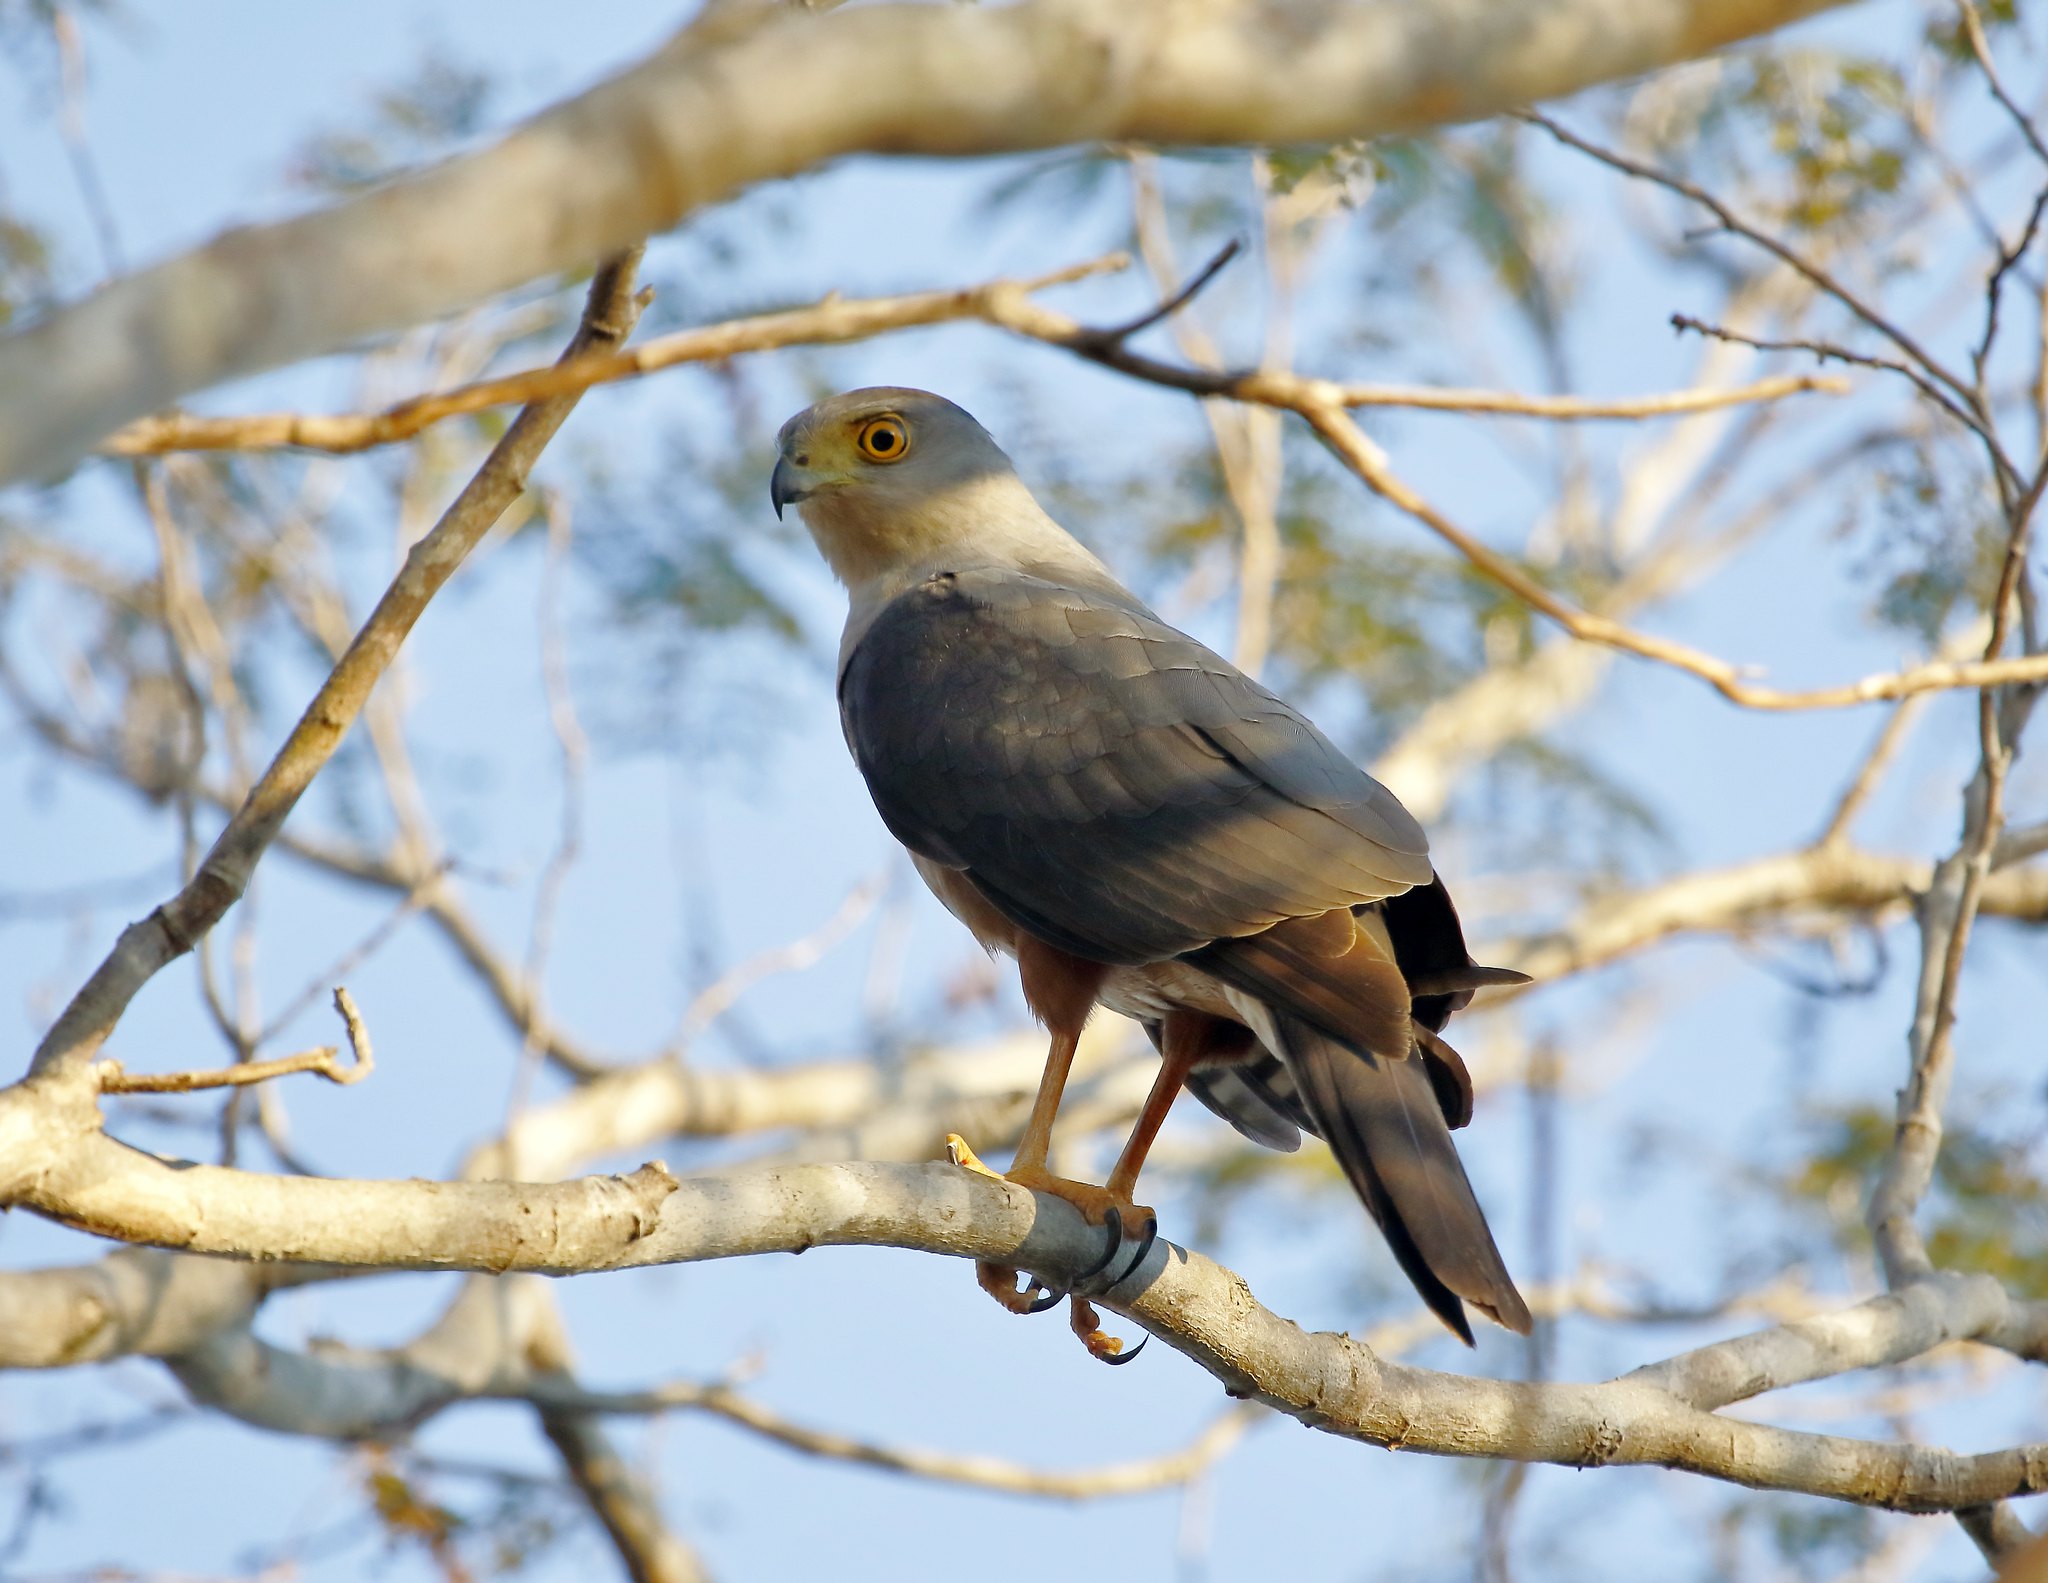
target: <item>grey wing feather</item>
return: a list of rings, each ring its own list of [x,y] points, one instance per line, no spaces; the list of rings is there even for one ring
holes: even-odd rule
[[[1397,894],[1432,878],[1425,836],[1399,803],[1290,706],[1131,599],[1002,569],[939,573],[886,605],[849,656],[839,687],[845,733],[885,823],[912,851],[969,874],[996,907],[1039,938],[1083,957],[1115,963],[1154,962],[1293,918]]]

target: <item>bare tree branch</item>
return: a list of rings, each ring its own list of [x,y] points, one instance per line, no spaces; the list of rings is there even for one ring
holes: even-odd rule
[[[116,1094],[157,1093],[186,1093],[207,1089],[250,1085],[301,1072],[313,1072],[342,1087],[359,1082],[374,1070],[372,1046],[358,1009],[346,988],[334,990],[335,1007],[343,1019],[352,1054],[351,1064],[341,1065],[336,1047],[324,1047],[275,1059],[245,1062],[229,1068],[161,1074],[129,1074],[112,1060],[96,1064],[100,1092]]]
[[[2048,1343],[2048,1324],[1985,1277],[1922,1282],[1834,1317],[1731,1341],[1602,1385],[1520,1384],[1463,1378],[1386,1362],[1349,1336],[1307,1334],[1259,1305],[1238,1278],[1195,1253],[1163,1243],[1102,1301],[1206,1367],[1235,1395],[1255,1397],[1325,1431],[1399,1449],[1589,1466],[1657,1464],[1755,1487],[1793,1490],[1897,1510],[1957,1510],[2048,1488],[2048,1446],[1972,1454],[1795,1432],[1717,1415],[1695,1402],[1747,1396],[1760,1367],[1789,1383],[1899,1361],[1955,1339],[1978,1339],[2033,1357]],[[12,1088],[0,1140],[13,1142],[15,1118],[33,1112],[42,1135],[58,1134],[62,1153],[95,1159],[92,1173],[67,1170],[14,1186],[13,1201],[96,1229],[269,1258],[412,1268],[520,1269],[556,1273],[842,1245],[893,1245],[1069,1276],[1099,1259],[1101,1235],[1064,1202],[950,1166],[836,1165],[757,1169],[675,1183],[662,1172],[608,1185],[610,1195],[641,1199],[635,1211],[591,1221],[572,1207],[596,1182],[560,1189],[517,1184],[370,1183],[264,1179],[200,1166],[178,1172],[139,1155],[117,1165],[54,1096],[61,1074]],[[215,1334],[176,1365],[212,1399],[253,1418],[290,1367],[244,1331]],[[420,1342],[458,1372],[477,1373],[477,1348],[431,1334]],[[347,1390],[331,1378],[317,1385],[341,1422],[361,1405],[364,1380]]]
[[[828,919],[801,937],[762,952],[734,966],[690,1000],[672,1044],[677,1051],[686,1050],[754,985],[779,974],[799,972],[813,965],[864,921],[887,886],[886,871],[868,876],[853,887]]]
[[[669,1138],[742,1136],[789,1130],[828,1136],[844,1152],[870,1157],[931,1157],[959,1118],[997,1100],[1020,1121],[1043,1063],[1042,1040],[1025,1032],[962,1046],[913,1052],[891,1070],[869,1059],[815,1062],[781,1067],[708,1069],[664,1058],[616,1069],[548,1104],[533,1107],[511,1122],[503,1139],[476,1150],[462,1173],[473,1181],[522,1175],[550,1179],[592,1159],[650,1148]],[[1128,1065],[1136,1030],[1118,1018],[1093,1019],[1082,1040],[1074,1068],[1076,1115],[1085,1110],[1093,1082]],[[1134,1114],[1147,1078],[1135,1072],[1114,1120]]]
[[[2028,146],[2044,164],[2048,164],[2048,147],[2033,120],[2009,95],[1996,68],[1976,5],[1970,0],[1959,0],[1958,7],[1966,40],[1994,98],[2020,131]]]
[[[92,1264],[0,1274],[0,1368],[57,1368],[100,1362],[123,1356],[162,1357],[185,1351],[219,1330],[246,1320],[277,1283],[281,1266],[191,1257],[156,1248],[120,1248]]]
[[[465,384],[448,391],[416,397],[371,414],[320,415],[280,412],[211,417],[172,412],[140,420],[110,435],[100,449],[112,455],[142,455],[185,450],[252,450],[291,447],[345,454],[409,440],[432,425],[457,416],[571,394],[685,364],[722,361],[741,354],[794,346],[839,344],[919,326],[986,317],[986,298],[997,290],[1037,291],[1127,267],[1126,255],[1111,254],[1027,280],[848,302],[833,296],[812,307],[740,319],[663,336],[631,349],[566,359],[551,366]]]
[[[1237,610],[1232,659],[1253,676],[1263,667],[1271,638],[1272,607],[1281,572],[1282,550],[1277,512],[1285,465],[1279,414],[1269,409],[1216,401],[1202,402],[1225,491],[1239,528]],[[1238,253],[1241,244],[1233,240],[1175,290],[1172,283],[1177,276],[1155,155],[1134,153],[1130,158],[1134,224],[1139,249],[1162,300],[1150,312],[1101,333],[1102,345],[1121,346],[1135,333],[1162,320],[1168,324],[1182,356],[1192,365],[1212,370],[1223,366],[1220,351],[1190,313],[1182,311]],[[1276,219],[1262,160],[1253,167],[1260,177],[1269,294],[1263,367],[1287,362],[1288,266],[1280,255],[1292,255],[1292,242]]]
[[[841,344],[918,326],[965,320],[998,323],[992,303],[1016,291],[1028,294],[1127,266],[1125,255],[1113,254],[1034,278],[896,297],[847,301],[831,297],[813,307],[722,322],[661,337],[629,350],[527,370],[409,399],[375,413],[322,415],[286,411],[210,416],[171,412],[138,420],[109,436],[99,449],[110,455],[137,456],[186,451],[300,449],[346,454],[409,440],[438,422],[494,408],[634,379],[668,368],[792,346]],[[1449,387],[1347,384],[1338,387],[1345,405],[1362,408],[1377,407],[1571,421],[1647,419],[1678,416],[1782,399],[1800,393],[1847,394],[1850,384],[1837,376],[1781,375],[1734,387],[1689,389],[1634,397],[1584,398]]]
[[[1108,14],[1090,0],[1031,0],[1009,7],[870,6],[819,17],[763,5],[714,9],[640,64],[529,121],[496,144],[315,214],[235,233],[120,282],[0,344],[0,481],[59,472],[104,434],[189,392],[421,321],[621,248],[739,190],[849,153],[986,154],[1109,139],[1169,146],[1333,141],[1472,119],[1699,55],[1823,8],[1827,0],[1563,0],[1536,13],[1467,0],[1414,10],[1348,0],[1296,5],[1279,28],[1266,7],[1241,1],[1193,10],[1169,0],[1133,0]]]
[[[1588,141],[1547,116],[1525,110],[1520,117],[1544,130],[1557,141],[1623,174],[1664,188],[1709,211],[1725,232],[1744,238],[1807,278],[1813,285],[1899,349],[1911,364],[1944,386],[1966,405],[1974,400],[1973,389],[1925,350],[1917,340],[1809,257],[1736,213],[1718,197],[1693,183]],[[1985,426],[1984,414],[1976,413],[1964,418],[1975,429]]]
[[[1451,543],[1478,569],[1579,638],[1612,646],[1677,668],[1704,680],[1731,703],[1768,712],[1831,709],[1961,687],[1990,687],[2048,679],[2048,656],[2025,656],[1969,662],[1935,662],[1896,672],[1875,674],[1845,685],[1793,691],[1746,682],[1738,666],[1684,644],[1636,631],[1617,622],[1578,609],[1554,595],[1504,557],[1450,521],[1392,472],[1379,448],[1341,410],[1317,406],[1302,413],[1337,455],[1373,490]]]
[[[1591,899],[1559,930],[1518,940],[1487,943],[1486,953],[1544,981],[1591,969],[1678,934],[1727,931],[1797,918],[1801,912],[1878,913],[1911,905],[1934,883],[1935,867],[1925,861],[1872,854],[1835,843],[1688,874],[1639,890]],[[1986,886],[1982,906],[1989,913],[2037,924],[2048,923],[2048,870],[2015,870],[1996,875]]]
[[[658,1161],[622,1177],[589,1177],[557,1184],[369,1182],[300,1177],[264,1177],[196,1164],[180,1168],[117,1143],[99,1131],[89,1092],[95,1076],[89,1067],[34,1076],[0,1095],[0,1198],[100,1235],[194,1252],[244,1255],[265,1242],[278,1214],[300,1219],[305,1240],[297,1251],[264,1255],[302,1263],[384,1264],[383,1259],[329,1259],[316,1250],[329,1239],[364,1235],[387,1243],[403,1268],[542,1269],[602,1247],[617,1258],[651,1230],[676,1181]],[[436,1248],[459,1250],[451,1261],[433,1256]],[[419,1256],[403,1255],[399,1244],[411,1245]]]
[[[260,1341],[240,1315],[168,1360],[193,1399],[261,1427],[322,1438],[361,1439],[392,1437],[461,1402],[505,1400],[532,1402],[579,1482],[612,1529],[615,1522],[642,1535],[657,1521],[647,1493],[616,1463],[593,1420],[604,1415],[656,1415],[677,1410],[705,1413],[804,1455],[851,1463],[938,1482],[1017,1495],[1071,1501],[1125,1497],[1188,1483],[1230,1452],[1261,1412],[1243,1404],[1224,1411],[1185,1445],[1163,1454],[1089,1468],[1051,1470],[981,1455],[885,1445],[796,1423],[725,1384],[677,1382],[641,1392],[594,1391],[576,1384],[568,1369],[567,1341],[545,1284],[526,1278],[468,1280],[446,1310],[422,1334],[396,1348],[360,1349],[325,1343],[304,1353]]]
[[[1846,841],[1853,824],[1893,761],[1916,721],[1929,695],[1923,694],[1905,700],[1889,714],[1854,776],[1844,789],[1816,841],[1818,846],[1830,846]]]
[[[538,1383],[526,1393],[534,1401],[595,1413],[647,1414],[683,1409],[703,1412],[749,1430],[793,1451],[946,1483],[1013,1494],[1074,1501],[1126,1496],[1185,1484],[1230,1452],[1255,1420],[1259,1409],[1236,1406],[1221,1413],[1185,1446],[1157,1456],[1077,1470],[1042,1469],[992,1457],[889,1446],[801,1425],[724,1385],[677,1383],[642,1392],[595,1392]]]
[[[663,1521],[649,1482],[634,1472],[613,1447],[610,1436],[595,1415],[566,1405],[542,1404],[538,1414],[541,1429],[560,1456],[571,1479],[618,1552],[631,1583],[707,1583],[708,1574],[700,1558]],[[557,1316],[555,1324],[536,1326],[521,1359],[539,1383],[551,1381],[573,1386],[571,1358],[566,1333]]]
[[[704,1583],[710,1576],[695,1552],[663,1522],[644,1481],[621,1457],[601,1424],[590,1414],[544,1408],[539,1415],[540,1427],[561,1458],[565,1469],[618,1552],[630,1583]]]
[[[1895,1139],[1865,1214],[1888,1280],[1894,1287],[1932,1272],[1933,1262],[1914,1218],[1931,1181],[1943,1134],[1943,1115],[1955,1060],[1953,1030],[1967,943],[1993,877],[1993,858],[2003,829],[2005,781],[2018,754],[2021,734],[2040,695],[2038,687],[2020,687],[2001,692],[1988,684],[1978,694],[1979,764],[1963,794],[1963,832],[1957,847],[1939,866],[1915,910],[1922,943],[1918,996],[1909,1035],[1909,1079],[1899,1095]],[[2046,463],[2013,507],[2001,578],[1993,598],[1986,656],[1997,655],[2005,644],[2017,605],[2016,588],[2024,573],[2033,507],[2048,476]]]
[[[1792,691],[1746,682],[1742,668],[1685,644],[1636,631],[1617,621],[1581,610],[1553,594],[1512,562],[1440,513],[1392,470],[1384,453],[1345,412],[1345,386],[1271,371],[1217,372],[1179,367],[1138,353],[1012,292],[998,295],[993,311],[999,323],[1018,334],[1063,347],[1096,363],[1166,387],[1293,411],[1306,420],[1338,458],[1373,491],[1444,539],[1481,572],[1581,640],[1606,645],[1672,666],[1700,678],[1733,703],[1758,710],[1787,711],[1841,708],[1939,690],[1992,687],[2048,679],[2048,655],[2027,655],[1970,662],[1932,663],[1831,687]]]
[[[1980,437],[1990,432],[1988,426],[1931,377],[1908,361],[1860,352],[1831,341],[1808,338],[1788,339],[1753,336],[1679,312],[1670,317],[1672,328],[1760,351],[1806,353],[1825,363],[1831,361],[1896,375],[1913,385],[1921,395],[1966,430]]]
[[[1513,663],[1494,663],[1423,709],[1371,767],[1373,775],[1393,788],[1415,815],[1426,822],[1441,814],[1464,771],[1490,759],[1509,743],[1536,735],[1589,700],[1619,651],[1564,635]],[[1681,499],[1693,510],[1712,496],[1716,476],[1713,439],[1728,429],[1726,410],[1696,414],[1661,437],[1631,464],[1606,533],[1612,555],[1625,567],[1617,581],[1592,604],[1594,613],[1618,619],[1692,585],[1826,476],[1822,470],[1767,495],[1702,543],[1682,531],[1657,532],[1658,524]],[[1713,389],[1732,349],[1716,346],[1702,360],[1707,378],[1699,388]],[[1762,286],[1737,292],[1736,312],[1750,312],[1772,294]]]
[[[368,1074],[358,1065],[347,1067],[340,1064],[338,1048],[325,1046],[273,1059],[249,1062],[230,1067],[159,1074],[143,1073],[129,1074],[113,1061],[98,1063],[101,1092],[110,1094],[185,1093],[266,1082],[280,1076],[311,1072],[339,1084],[353,1083]]]

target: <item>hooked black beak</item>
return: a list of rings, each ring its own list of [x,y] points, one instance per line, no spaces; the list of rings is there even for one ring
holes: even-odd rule
[[[771,498],[778,520],[782,518],[784,507],[806,499],[809,492],[796,485],[794,471],[786,458],[779,456],[772,472],[770,492]]]

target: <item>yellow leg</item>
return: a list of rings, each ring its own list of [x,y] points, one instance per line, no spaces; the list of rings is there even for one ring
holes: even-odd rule
[[[1133,1204],[1131,1192],[1161,1125],[1203,1048],[1203,1031],[1211,1019],[1175,1015],[1168,1019],[1162,1065],[1141,1114],[1108,1182],[1100,1187],[1053,1177],[1046,1169],[1051,1133],[1078,1044],[1078,1034],[1055,1033],[1031,1113],[1007,1174],[992,1171],[958,1133],[946,1136],[947,1154],[951,1163],[976,1173],[1051,1193],[1074,1203],[1093,1224],[1104,1224],[1114,1209],[1127,1227],[1146,1226],[1148,1241],[1156,1218],[1151,1210]],[[1010,1312],[1022,1314],[1040,1310],[1046,1304],[1034,1282],[1018,1288],[1019,1270],[981,1261],[976,1267],[977,1283]],[[1093,1356],[1111,1364],[1131,1360],[1123,1341],[1101,1331],[1099,1314],[1085,1299],[1072,1298],[1071,1327]]]
[[[1011,1174],[1013,1179],[1018,1172],[1041,1172],[1049,1153],[1051,1131],[1078,1046],[1079,1029],[1071,1033],[1055,1031],[1032,1110],[1015,1152]]]
[[[1068,1198],[1099,1224],[1111,1201],[1103,1189],[1052,1177],[1045,1169],[1051,1131],[1078,1046],[1079,1030],[1072,1033],[1055,1032],[1030,1116],[1016,1150],[1009,1173],[994,1172],[957,1133],[947,1135],[947,1156],[952,1163],[976,1173]],[[1020,1291],[1018,1269],[982,1261],[976,1267],[977,1283],[1010,1312],[1022,1314],[1038,1311],[1045,1304],[1036,1287],[1028,1281]]]
[[[997,1180],[1013,1180],[1034,1188],[1045,1183],[1044,1161],[1049,1151],[1050,1132],[1074,1058],[1079,1037],[1055,1034],[1026,1129],[1018,1144],[1011,1173],[1006,1176],[991,1169],[959,1134],[947,1134],[946,1145],[950,1163]],[[980,1287],[1010,1312],[1021,1314],[1037,1311],[1043,1304],[1037,1288],[1028,1281],[1020,1291],[1018,1269],[993,1263],[977,1262],[976,1277]]]
[[[1139,1117],[1105,1185],[1109,1195],[1130,1206],[1137,1180],[1154,1141],[1194,1062],[1194,1051],[1176,1047],[1176,1042],[1169,1041],[1161,1066]]]

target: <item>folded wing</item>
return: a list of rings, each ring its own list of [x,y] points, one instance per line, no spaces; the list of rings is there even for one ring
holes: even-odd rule
[[[887,605],[849,657],[839,688],[845,733],[886,824],[912,851],[968,873],[999,908],[1046,941],[1091,959],[1123,964],[1164,960],[1223,937],[1254,933],[1286,918],[1397,894],[1432,879],[1424,834],[1391,794],[1356,767],[1299,712],[1133,602],[1005,570],[940,574]]]

